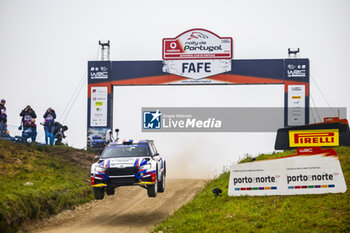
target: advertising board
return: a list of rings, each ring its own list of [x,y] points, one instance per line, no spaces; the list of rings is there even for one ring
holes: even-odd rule
[[[288,85],[288,125],[291,126],[297,125],[301,125],[305,124],[305,85]]]
[[[298,154],[269,160],[257,161],[234,165],[231,167],[228,193],[229,196],[236,196],[247,195],[251,196],[274,195],[320,194],[325,193],[345,193],[347,188],[336,150],[332,149],[323,150],[319,147],[313,147],[311,148],[302,148],[298,149]]]
[[[91,103],[90,108],[91,112],[90,125],[92,127],[106,127],[107,125],[107,120],[108,100],[108,88],[106,87],[91,87]]]
[[[289,143],[290,147],[299,147],[320,146],[339,146],[339,129],[318,129],[316,130],[290,130],[289,133]]]
[[[212,32],[204,29],[192,29],[185,32],[174,38],[163,38],[163,60],[173,60],[200,59],[232,59],[233,42],[231,37],[220,37]]]

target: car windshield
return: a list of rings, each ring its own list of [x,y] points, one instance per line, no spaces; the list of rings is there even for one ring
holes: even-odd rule
[[[139,144],[123,145],[117,144],[119,145],[115,145],[107,147],[104,151],[101,156],[101,158],[107,158],[126,157],[132,157],[149,156],[150,154],[149,146],[146,144]]]

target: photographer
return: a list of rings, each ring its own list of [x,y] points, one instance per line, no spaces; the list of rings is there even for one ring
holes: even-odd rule
[[[35,111],[32,109],[30,105],[27,105],[26,108],[21,111],[20,115],[22,118],[20,129],[22,129],[22,125],[23,127],[22,136],[24,139],[31,138],[33,143],[36,139],[36,134],[37,136],[35,120],[37,116],[36,115]]]
[[[62,139],[64,139],[66,137],[64,133],[64,132],[68,130],[68,127],[66,126],[61,125],[59,122],[55,122],[54,125],[55,126],[54,131],[54,135],[56,139],[55,145],[56,144],[62,144]]]
[[[48,145],[50,142],[50,145],[53,145],[54,143],[54,128],[55,130],[54,122],[55,124],[54,120],[56,119],[56,114],[54,110],[50,107],[50,109],[49,107],[43,116],[43,117],[45,120],[44,126],[45,136],[45,143]],[[49,139],[49,143],[48,143],[48,139]]]
[[[27,142],[28,138],[31,138],[31,142],[35,142],[36,141],[37,133],[37,127],[35,121],[35,119],[33,118],[30,123],[28,127],[24,128],[23,129],[22,134],[22,138],[24,142]]]

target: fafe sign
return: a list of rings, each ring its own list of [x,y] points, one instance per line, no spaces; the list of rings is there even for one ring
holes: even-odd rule
[[[167,38],[163,39],[163,59],[164,60],[163,72],[173,74],[191,79],[192,80],[181,82],[184,83],[213,83],[213,80],[204,80],[204,78],[231,71],[231,63],[233,42],[231,37],[221,37],[207,30],[201,29],[191,29],[181,34],[175,38]]]
[[[197,80],[212,76],[214,75],[231,71],[231,60],[185,60],[181,61],[177,60],[172,61],[168,60],[169,61],[164,61],[163,72],[169,73],[192,79],[193,80]]]

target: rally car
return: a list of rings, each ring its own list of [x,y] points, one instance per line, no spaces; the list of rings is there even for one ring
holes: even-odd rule
[[[112,196],[115,192],[115,188],[122,186],[138,185],[146,189],[149,197],[156,197],[157,193],[165,191],[166,163],[164,159],[159,154],[152,140],[143,140],[139,141],[127,140],[122,140],[124,141],[112,142],[108,144],[100,156],[97,156],[98,161],[91,166],[91,184],[93,188],[93,192],[96,199],[103,199],[105,193]]]
[[[102,148],[106,145],[106,141],[99,135],[95,134],[94,135],[90,135],[88,138],[90,145],[91,148],[101,148],[102,146]]]

